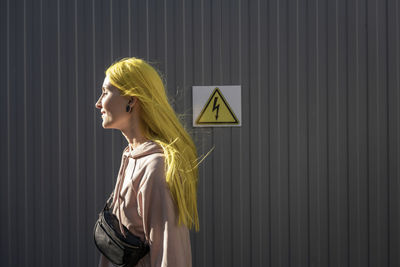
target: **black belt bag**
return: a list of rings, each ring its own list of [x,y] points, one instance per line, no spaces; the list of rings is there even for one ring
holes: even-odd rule
[[[117,218],[109,209],[109,202],[112,198],[112,194],[99,216],[94,228],[94,242],[101,253],[110,261],[115,265],[121,267],[132,267],[136,265],[140,259],[146,255],[149,251],[149,246],[143,242],[140,238],[134,235],[123,225],[123,229],[126,237],[123,236],[119,227],[119,222]]]

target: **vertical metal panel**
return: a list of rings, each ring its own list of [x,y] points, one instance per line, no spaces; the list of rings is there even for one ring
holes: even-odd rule
[[[192,135],[201,155],[215,145],[215,150],[200,167],[198,198],[201,231],[191,233],[193,266],[398,266],[400,237],[399,157],[400,147],[400,40],[399,3],[393,0],[324,0],[198,0],[159,0],[11,1],[0,1],[0,31],[3,37],[0,43],[0,73],[3,86],[0,92],[0,121],[3,129],[0,140],[0,163],[3,170],[0,181],[0,198],[5,214],[0,222],[2,266],[96,266],[99,255],[92,241],[92,228],[103,202],[114,186],[122,150],[127,142],[118,130],[103,130],[98,110],[93,106],[100,94],[105,68],[121,57],[135,56],[147,59],[163,73],[171,103]],[[243,120],[241,128],[192,128],[191,123],[191,85],[242,84]]]
[[[388,191],[388,201],[389,205],[388,209],[389,221],[388,235],[389,240],[388,244],[389,262],[392,266],[400,265],[400,256],[397,252],[400,245],[400,233],[399,228],[400,220],[399,205],[400,200],[398,196],[400,185],[399,161],[400,157],[400,144],[399,140],[400,132],[400,110],[399,106],[400,96],[400,78],[399,74],[400,66],[399,40],[400,33],[399,15],[400,7],[398,1],[388,1],[387,8],[387,37],[388,35],[387,44],[387,63],[388,103],[388,150]]]
[[[348,263],[348,239],[348,229],[347,224],[348,218],[347,203],[348,191],[347,182],[347,134],[346,130],[347,126],[346,85],[347,78],[346,45],[345,25],[346,21],[345,10],[342,5],[343,1],[328,1],[327,9],[329,10],[328,15],[327,33],[328,53],[327,64],[328,64],[327,87],[327,125],[328,129],[327,133],[328,143],[327,151],[328,163],[328,188],[329,244],[330,252],[329,250],[330,263],[334,265],[344,265]]]
[[[307,54],[309,65],[308,72],[309,100],[308,119],[309,123],[308,154],[309,161],[308,165],[309,171],[309,236],[310,240],[309,247],[310,266],[327,266],[329,262],[328,228],[327,185],[327,158],[326,154],[327,140],[327,112],[326,108],[327,98],[327,84],[326,80],[327,74],[327,29],[327,1],[311,1],[309,7],[309,17],[308,26],[309,38]]]
[[[348,199],[349,223],[349,266],[364,266],[368,265],[369,260],[366,256],[369,252],[368,196],[368,172],[366,167],[368,159],[368,143],[367,100],[368,96],[367,91],[367,65],[367,28],[365,27],[367,16],[366,12],[367,8],[363,1],[349,1],[347,13],[350,19],[348,21],[348,89],[348,109],[351,111],[348,115],[348,163],[349,195]]]
[[[271,156],[270,161],[269,180],[270,178],[270,204],[271,208],[270,215],[271,224],[270,228],[271,240],[271,253],[270,266],[288,266],[290,261],[289,246],[290,237],[289,224],[289,197],[288,192],[289,188],[288,184],[289,180],[288,157],[288,90],[287,79],[288,61],[287,54],[288,50],[287,29],[287,1],[270,1],[270,41],[269,45],[270,51],[270,66],[275,66],[270,68],[269,79],[269,118],[270,144],[269,151]]]
[[[387,39],[386,28],[387,6],[378,1],[368,1],[367,5],[368,15],[367,26],[368,24],[368,148],[369,146],[368,161],[369,193],[369,221],[370,251],[375,251],[375,253],[370,254],[369,263],[377,266],[381,265],[385,266],[389,264],[388,243],[388,228],[389,224],[388,219],[388,188],[387,127],[388,113],[387,96],[387,71],[386,66],[387,62]]]
[[[9,134],[10,130],[8,117],[9,111],[8,113],[9,79],[9,69],[8,65],[9,43],[9,5],[8,1],[0,1],[0,30],[4,37],[0,42],[0,77],[3,82],[4,86],[0,92],[0,123],[4,130],[0,140],[0,162],[2,162],[3,170],[0,181],[0,200],[6,213],[8,211],[9,204],[8,197],[8,177],[10,177],[9,170],[9,159],[8,155],[9,139]],[[8,227],[8,223],[9,219],[8,218],[3,222],[1,224],[0,235],[3,237],[0,241],[0,249],[5,262],[9,265],[9,256],[5,256],[8,251],[9,244]]]

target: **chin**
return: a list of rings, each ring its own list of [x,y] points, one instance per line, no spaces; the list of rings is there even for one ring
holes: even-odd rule
[[[109,123],[103,123],[102,125],[104,129],[119,129],[113,125]]]

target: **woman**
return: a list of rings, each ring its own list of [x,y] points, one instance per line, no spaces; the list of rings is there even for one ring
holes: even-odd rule
[[[121,165],[114,191],[114,196],[111,209],[122,225],[135,235],[139,237],[150,246],[150,252],[140,260],[137,266],[162,266],[187,267],[192,265],[189,229],[193,227],[198,231],[199,225],[196,194],[198,173],[196,148],[192,140],[179,121],[168,101],[163,83],[157,71],[143,60],[135,58],[125,58],[115,63],[107,69],[102,89],[102,93],[95,107],[101,110],[103,128],[119,129],[125,137],[129,143],[123,152]],[[114,266],[101,254],[99,266]]]

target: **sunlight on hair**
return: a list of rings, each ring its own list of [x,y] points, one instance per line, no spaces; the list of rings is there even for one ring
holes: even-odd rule
[[[192,139],[181,123],[177,115],[168,101],[164,86],[159,74],[155,69],[142,59],[134,58],[124,58],[110,66],[106,71],[106,75],[109,76],[110,82],[121,91],[121,95],[137,97],[141,108],[141,118],[145,137],[159,144],[162,148],[164,152],[166,173],[166,181],[179,211],[179,223],[183,223],[190,229],[194,227],[198,232],[199,228],[199,222],[197,206],[198,166],[211,152],[213,148],[204,156],[199,161],[196,148]]]

